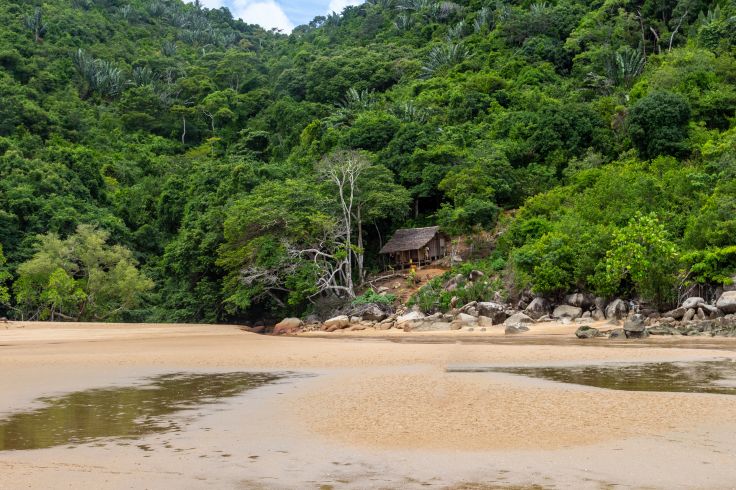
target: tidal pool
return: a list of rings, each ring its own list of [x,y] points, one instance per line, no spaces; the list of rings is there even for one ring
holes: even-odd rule
[[[37,409],[11,414],[0,421],[0,450],[20,450],[37,449],[69,444],[76,445],[104,438],[135,439],[148,434],[178,430],[182,421],[168,416],[223,400],[283,378],[286,374],[235,372],[231,373],[175,373],[146,378],[142,384],[133,386],[102,388],[75,392],[60,396],[38,399],[44,405]]]
[[[491,372],[504,373],[544,379],[552,381],[616,390],[635,391],[706,393],[736,395],[736,361],[728,359],[708,361],[673,362],[625,364],[609,364],[557,367],[450,367],[447,372]]]

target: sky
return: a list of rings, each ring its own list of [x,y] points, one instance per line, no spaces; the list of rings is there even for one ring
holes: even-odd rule
[[[248,23],[258,24],[267,29],[275,27],[281,29],[286,32],[290,32],[295,26],[305,24],[312,20],[315,16],[328,14],[334,11],[340,13],[346,6],[362,4],[364,0],[201,0],[202,5],[209,8],[218,8],[224,6],[229,8],[234,17],[239,18]]]

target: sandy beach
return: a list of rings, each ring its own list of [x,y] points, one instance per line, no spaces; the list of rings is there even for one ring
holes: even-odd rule
[[[0,418],[44,405],[40,398],[95,388],[129,385],[147,377],[170,373],[243,371],[291,373],[283,379],[203,409],[189,410],[180,430],[149,435],[132,442],[109,439],[30,450],[0,451],[1,488],[165,488],[174,485],[184,488],[398,488],[510,488],[537,485],[542,488],[734,488],[736,476],[736,397],[718,394],[612,390],[499,373],[446,372],[452,366],[525,366],[736,359],[736,339],[660,338],[642,341],[575,340],[573,325],[536,325],[530,334],[511,338],[495,332],[345,334],[274,337],[247,333],[234,326],[198,325],[52,324],[12,323],[0,326]]]

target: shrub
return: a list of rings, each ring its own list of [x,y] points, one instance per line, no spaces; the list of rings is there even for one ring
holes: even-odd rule
[[[353,305],[376,304],[392,304],[396,301],[397,297],[392,294],[388,294],[382,295],[377,293],[371,289],[367,291],[361,295],[357,296],[352,302]]]

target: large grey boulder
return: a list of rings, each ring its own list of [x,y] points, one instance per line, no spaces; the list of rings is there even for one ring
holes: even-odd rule
[[[483,278],[485,275],[482,271],[476,270],[472,270],[469,274],[468,276],[469,280],[474,282],[479,279]]]
[[[455,318],[454,322],[459,322],[465,324],[471,324],[476,322],[477,321],[477,317],[464,313],[459,313]]]
[[[717,307],[703,303],[700,307],[706,313],[704,314],[708,315],[708,318],[712,320],[719,317],[719,316],[723,316],[723,313]]]
[[[616,299],[608,304],[605,310],[605,315],[608,320],[613,320],[617,321],[625,318],[628,312],[628,306],[622,299]]]
[[[688,322],[693,320],[696,314],[696,312],[694,309],[690,308],[691,309],[688,309],[683,317],[682,321],[684,322]]]
[[[594,304],[595,298],[591,295],[587,293],[574,293],[566,296],[566,303],[569,305],[585,309],[587,309]]]
[[[687,308],[681,307],[675,309],[668,312],[664,313],[663,317],[670,317],[679,320],[683,318],[687,310]]]
[[[285,318],[280,322],[276,324],[273,330],[274,335],[288,334],[297,331],[303,324],[302,320],[298,318]]]
[[[574,306],[566,305],[560,305],[555,308],[551,316],[556,319],[568,318],[572,319],[576,319],[582,316],[582,308]]]
[[[512,325],[521,324],[529,324],[534,323],[533,319],[523,313],[517,313],[510,316],[504,321],[504,325],[508,326]]]
[[[686,310],[691,308],[696,309],[700,304],[704,304],[705,300],[701,297],[691,297],[684,300],[681,306],[683,308]]]
[[[396,324],[399,325],[404,323],[417,321],[424,320],[426,316],[422,313],[418,311],[412,311],[400,316],[396,320]]]
[[[624,339],[626,338],[626,334],[623,328],[618,328],[611,330],[609,333],[609,339]]]
[[[504,322],[508,316],[505,311],[505,307],[503,304],[496,302],[478,302],[476,307],[480,316],[484,316],[492,319],[493,324],[500,324]]]
[[[505,334],[518,334],[523,333],[529,331],[529,327],[521,323],[516,323],[518,324],[513,324],[505,326]]]
[[[327,320],[323,323],[324,327],[329,331],[331,331],[348,327],[350,323],[350,318],[345,315],[341,315],[334,317]]]
[[[547,300],[541,297],[535,297],[524,310],[525,314],[534,319],[537,320],[543,316],[549,314],[550,306]]]
[[[650,335],[660,336],[669,335],[680,335],[679,331],[669,326],[665,325],[660,325],[658,326],[651,327],[647,329],[647,330]]]
[[[623,327],[627,338],[644,338],[648,336],[645,324],[645,318],[641,314],[636,314],[626,320]]]
[[[598,329],[588,326],[580,326],[575,333],[576,337],[580,339],[588,339],[597,337],[601,334]]]
[[[601,297],[596,297],[594,300],[594,304],[596,309],[601,311],[604,312],[608,304],[608,302],[605,298]]]
[[[389,315],[376,305],[368,305],[362,312],[360,316],[363,320],[376,322],[380,322],[389,316]]]
[[[716,307],[726,314],[736,313],[736,291],[725,291],[716,302]]]

